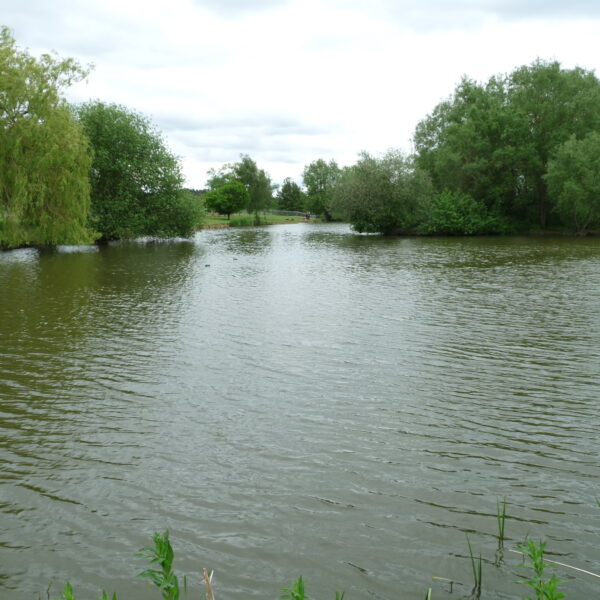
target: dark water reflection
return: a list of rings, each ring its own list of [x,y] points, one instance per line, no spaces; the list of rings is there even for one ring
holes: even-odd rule
[[[145,566],[133,556],[155,530],[171,529],[181,570],[197,576],[200,566],[214,567],[219,595],[230,598],[275,598],[288,580],[303,573],[317,597],[345,587],[350,598],[418,598],[433,584],[435,597],[460,597],[471,588],[457,586],[453,596],[432,575],[470,582],[464,532],[485,558],[494,559],[496,497],[509,498],[508,547],[526,536],[545,537],[558,560],[598,572],[600,512],[593,497],[599,495],[600,283],[600,241],[559,239],[390,239],[352,234],[346,227],[302,224],[261,229],[201,232],[193,243],[115,245],[104,248],[67,248],[47,255],[27,250],[0,254],[0,598],[29,599],[44,591],[49,581],[72,580],[81,597],[94,597],[106,586],[133,600],[147,598],[148,587],[133,576]],[[491,598],[518,598],[516,558],[507,555],[504,568],[485,566],[484,587]],[[593,598],[597,580],[561,571],[571,598]]]

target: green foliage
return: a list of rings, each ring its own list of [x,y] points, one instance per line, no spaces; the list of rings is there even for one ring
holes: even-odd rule
[[[536,222],[543,227],[547,225],[552,205],[544,177],[549,160],[558,147],[574,134],[578,139],[593,131],[600,131],[600,82],[593,73],[579,68],[563,70],[558,62],[545,62],[539,60],[530,65],[518,68],[510,74],[493,77],[484,85],[465,78],[458,85],[452,97],[439,104],[434,111],[418,124],[414,138],[419,165],[430,173],[437,190],[448,189],[465,193],[485,205],[489,213],[517,220],[529,227]]]
[[[75,600],[75,598],[73,590],[72,585],[69,581],[67,581],[64,586],[61,598],[55,599],[56,600]]]
[[[306,195],[306,208],[311,212],[321,216],[327,221],[331,221],[333,217],[332,212],[332,207],[335,188],[341,174],[341,170],[333,159],[328,164],[324,159],[319,159],[306,166],[303,172],[303,182],[307,190]]]
[[[356,164],[344,170],[335,187],[332,205],[334,211],[350,222],[357,231],[390,234],[413,232],[419,230],[425,220],[432,191],[431,183],[428,176],[418,169],[414,168],[412,161],[400,153],[390,151],[379,159],[363,152]]]
[[[286,178],[283,183],[277,194],[277,200],[278,208],[282,210],[294,211],[298,211],[300,212],[305,210],[306,196],[298,184],[293,181],[289,178]]]
[[[553,198],[556,210],[561,216],[564,222],[573,228],[579,235],[583,235],[591,228],[600,226],[600,133],[592,132],[579,141],[573,136],[558,148],[553,159],[549,162],[547,177],[550,197]]]
[[[174,236],[188,237],[201,227],[204,221],[205,213],[205,207],[201,197],[197,194],[185,189],[180,189],[174,203],[169,204],[164,202],[163,207],[170,207],[170,213],[164,222],[172,229],[165,229],[160,237],[176,237]]]
[[[67,581],[63,589],[61,597],[54,600],[76,600],[74,593],[73,588],[71,583]],[[109,596],[106,591],[103,591],[101,596],[99,600],[117,600],[117,594],[113,593],[112,597]]]
[[[500,227],[500,220],[489,215],[485,205],[475,200],[469,195],[461,192],[446,189],[441,193],[435,196],[428,212],[428,217],[424,228],[425,232],[432,234],[451,235],[468,235],[498,233]]]
[[[241,155],[240,161],[236,163],[223,165],[219,170],[212,169],[208,171],[208,184],[211,191],[216,191],[224,186],[237,182],[243,184],[247,191],[246,203],[235,210],[245,209],[250,213],[257,213],[270,207],[273,203],[272,191],[274,187],[268,174],[263,170],[258,168],[256,162],[247,155]],[[237,211],[232,210],[230,214]],[[222,214],[229,214],[224,212]]]
[[[239,211],[248,206],[250,195],[246,186],[237,180],[233,180],[223,184],[218,187],[207,192],[204,197],[206,207],[211,210],[219,214],[226,215],[229,219],[231,214]]]
[[[30,244],[39,245],[72,244],[88,243],[94,240],[93,232],[87,227],[87,217],[90,200],[88,173],[90,162],[88,141],[61,94],[62,90],[85,77],[88,72],[71,59],[62,59],[46,54],[37,59],[18,49],[7,27],[1,27],[0,32],[0,247],[13,247]]]
[[[295,580],[290,583],[288,588],[282,588],[283,594],[279,597],[283,600],[306,600],[308,597],[305,592],[304,581],[301,575],[297,580]]]
[[[174,552],[169,539],[169,534],[167,530],[163,534],[155,533],[153,536],[154,545],[141,548],[139,556],[147,559],[153,564],[158,565],[159,569],[149,569],[142,572],[137,576],[150,579],[160,590],[163,600],[178,600],[179,596],[179,588],[178,579],[174,572],[172,567],[174,556]]]
[[[253,225],[253,220],[250,216],[244,217],[244,216],[237,217],[230,219],[229,224],[231,227],[249,227]]]
[[[505,497],[501,502],[498,498],[497,500],[497,511],[496,518],[497,516],[498,533],[499,547],[502,547],[505,537],[505,527],[507,516],[507,501]]]
[[[481,597],[482,580],[482,558],[480,553],[478,560],[476,560],[474,555],[472,549],[468,536],[467,535],[467,540],[469,552],[473,574],[474,581],[474,585],[471,596],[477,600]]]
[[[246,207],[248,211],[256,213],[270,207],[273,202],[272,192],[273,186],[270,178],[264,170],[258,168],[254,160],[247,155],[241,155],[241,160],[232,166],[232,172],[236,179],[245,185],[249,193],[249,199]]]
[[[229,164],[223,164],[218,170],[214,169],[210,169],[207,173],[208,177],[207,180],[207,184],[210,190],[214,190],[226,184],[236,180],[233,170],[233,165]]]
[[[76,112],[91,142],[94,154],[90,176],[92,192],[91,222],[105,240],[145,236],[168,237],[189,235],[197,225],[201,208],[193,204],[188,196],[180,192],[183,180],[177,158],[168,151],[160,133],[152,126],[147,118],[122,106],[95,101],[78,106]]]
[[[559,580],[554,574],[549,578],[544,578],[544,572],[548,565],[544,561],[544,553],[546,542],[541,542],[537,545],[533,540],[529,540],[525,543],[517,548],[523,555],[529,559],[529,564],[523,563],[521,566],[531,569],[533,573],[532,577],[528,580],[517,582],[528,586],[534,590],[536,600],[559,600],[566,596],[562,592],[558,591],[558,587],[562,580]],[[533,600],[527,596],[526,600]]]
[[[302,575],[296,580],[292,581],[287,588],[282,588],[283,594],[279,597],[283,600],[308,600],[311,598],[307,595]],[[335,591],[335,600],[344,600],[345,592]]]

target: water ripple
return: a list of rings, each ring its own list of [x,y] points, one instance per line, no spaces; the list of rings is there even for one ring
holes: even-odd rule
[[[19,251],[0,254],[0,512],[2,519],[0,588],[19,600],[43,593],[49,581],[72,580],[82,598],[110,585],[131,600],[146,598],[147,589],[133,576],[144,567],[134,555],[154,530],[171,529],[181,570],[198,573],[198,564],[216,569],[219,593],[232,598],[277,597],[280,587],[302,572],[321,596],[343,586],[351,597],[418,597],[436,575],[463,581],[470,576],[464,532],[485,556],[494,556],[496,498],[509,498],[508,537],[514,544],[526,536],[548,538],[550,551],[590,570],[599,559],[600,514],[595,503],[599,480],[600,241],[592,239],[393,239],[354,235],[345,227],[302,224],[253,230],[216,230],[199,233],[194,243],[122,244],[82,252],[70,247],[54,253]],[[508,598],[507,583],[515,580],[517,559],[503,570],[486,564],[489,598]],[[579,578],[568,583],[570,597],[592,597],[595,583]],[[435,597],[448,594],[441,583]]]

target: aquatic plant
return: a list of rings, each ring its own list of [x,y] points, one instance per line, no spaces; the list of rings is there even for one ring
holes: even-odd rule
[[[282,588],[283,594],[279,597],[283,600],[309,600],[310,596],[306,595],[304,581],[301,575],[299,578],[291,582],[287,588]],[[345,591],[335,591],[335,600],[343,600],[345,595]]]
[[[503,547],[503,543],[505,538],[505,524],[507,516],[507,501],[505,497],[501,501],[497,498],[497,517],[498,533],[499,549]]]
[[[473,598],[477,600],[481,597],[482,577],[482,558],[480,553],[477,561],[474,556],[468,535],[467,540],[473,573],[474,582],[474,586],[471,594]]]
[[[547,543],[540,541],[539,544],[532,540],[528,540],[516,549],[523,553],[523,558],[527,557],[530,562],[528,563],[523,562],[521,566],[531,569],[533,572],[532,578],[517,582],[530,587],[536,592],[535,600],[559,600],[566,596],[562,592],[558,591],[558,585],[563,582],[557,578],[554,574],[548,578],[544,578],[544,571],[549,566],[544,559],[544,551]],[[527,596],[526,600],[533,600]]]
[[[174,552],[169,539],[169,532],[166,530],[163,534],[155,533],[153,537],[154,546],[148,546],[141,548],[138,556],[148,559],[153,564],[157,564],[161,569],[148,569],[140,573],[139,577],[150,579],[161,591],[163,600],[179,600],[179,588],[178,579],[172,568],[174,556]]]

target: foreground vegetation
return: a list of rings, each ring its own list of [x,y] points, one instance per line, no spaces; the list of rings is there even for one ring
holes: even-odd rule
[[[518,566],[525,570],[518,583],[527,587],[529,595],[524,596],[524,600],[559,600],[566,595],[558,588],[565,582],[559,579],[552,571],[555,564],[600,579],[599,575],[547,559],[545,555],[547,542],[526,539],[513,549],[508,550],[522,555],[522,561]],[[186,575],[180,580],[173,567],[174,553],[169,537],[169,531],[162,533],[154,533],[152,540],[153,544],[142,548],[137,556],[145,559],[150,562],[150,567],[137,575],[148,580],[157,588],[163,600],[178,600],[182,596],[187,597],[188,583]],[[494,560],[489,562],[498,569],[504,565],[504,546],[506,539],[506,523],[509,518],[506,499],[497,501],[496,521],[497,527],[497,548]],[[481,554],[476,557],[467,535],[468,559],[473,581],[469,599],[481,600],[483,586],[483,560]],[[281,600],[309,600],[304,579],[301,576],[282,589]],[[215,600],[211,572],[204,568],[202,575],[207,600]],[[67,581],[61,597],[54,600],[76,600],[72,586]],[[450,586],[448,591],[452,594],[454,586],[464,584],[442,577],[432,577]],[[116,592],[111,597],[104,591],[99,600],[118,600]],[[433,596],[432,588],[428,588],[421,597],[427,600],[432,600]],[[335,600],[343,600],[346,593],[335,591]]]
[[[169,537],[169,532],[155,533],[152,539],[153,545],[140,549],[139,557],[147,559],[151,566],[137,575],[148,580],[157,588],[163,600],[178,600],[183,596],[187,597],[188,589],[187,577],[183,576],[181,586],[179,578],[173,569],[174,553]],[[545,571],[549,565],[544,556],[546,543],[529,540],[516,549],[523,557],[523,562],[520,566],[531,571],[529,577],[524,577],[518,583],[528,586],[534,591],[536,600],[560,600],[566,596],[557,587],[563,582],[554,575],[546,576]],[[280,598],[284,600],[312,600],[307,593],[304,578],[302,576],[291,582],[288,587],[282,588]],[[480,600],[482,592],[482,559],[474,557],[470,543],[467,539],[474,582],[470,597],[474,600]],[[216,600],[212,582],[213,572],[204,568],[202,576],[207,600]],[[71,583],[67,582],[60,597],[53,600],[77,600]],[[116,591],[111,596],[104,590],[98,600],[119,600]],[[345,592],[335,591],[335,600],[344,600]],[[432,590],[430,587],[425,593],[424,600],[432,600]],[[534,600],[528,596],[524,600]],[[452,584],[457,582],[446,580]]]

